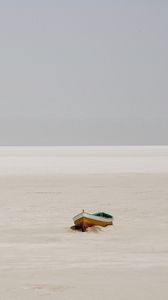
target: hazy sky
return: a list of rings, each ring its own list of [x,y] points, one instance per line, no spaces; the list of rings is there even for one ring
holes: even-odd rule
[[[168,144],[168,1],[160,0],[133,0],[100,0],[59,0],[0,0],[0,145],[83,145],[148,144]]]

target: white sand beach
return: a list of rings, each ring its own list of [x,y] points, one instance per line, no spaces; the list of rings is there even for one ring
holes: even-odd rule
[[[137,300],[168,300],[167,280],[168,276],[168,147],[72,147],[44,148],[0,147],[0,154],[0,300],[34,300],[38,299],[51,300],[72,300],[96,299]],[[73,217],[83,209],[90,212],[103,211],[114,215],[114,226],[93,228],[84,233],[72,230]]]

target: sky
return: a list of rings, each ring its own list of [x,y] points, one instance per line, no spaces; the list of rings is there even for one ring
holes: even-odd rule
[[[0,145],[19,145],[30,146],[37,145],[42,146],[57,145],[168,145],[168,5],[168,1],[144,0],[122,0],[59,0],[0,0]]]

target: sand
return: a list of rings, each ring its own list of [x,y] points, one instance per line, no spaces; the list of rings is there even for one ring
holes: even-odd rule
[[[167,285],[168,271],[168,172],[164,171],[150,172],[126,172],[108,173],[98,172],[94,174],[85,171],[74,174],[73,169],[71,174],[46,171],[46,167],[35,172],[32,166],[32,172],[27,174],[25,169],[14,174],[14,169],[10,172],[9,165],[1,170],[0,181],[0,299],[4,300],[65,299],[107,299],[128,300],[168,299],[168,289]],[[99,227],[91,229],[84,233],[75,231],[70,228],[73,224],[72,217],[83,209],[92,213],[99,210],[114,214],[114,226],[103,228]],[[160,157],[166,161],[168,155],[161,152]],[[18,168],[23,167],[23,160]],[[128,154],[125,159],[128,164]],[[137,159],[137,166],[140,154]],[[155,167],[155,158],[153,162]]]

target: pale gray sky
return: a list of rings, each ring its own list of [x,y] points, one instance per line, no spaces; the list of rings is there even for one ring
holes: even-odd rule
[[[85,145],[168,144],[168,1],[162,0],[133,0],[100,0],[59,0],[0,0],[0,145]]]

